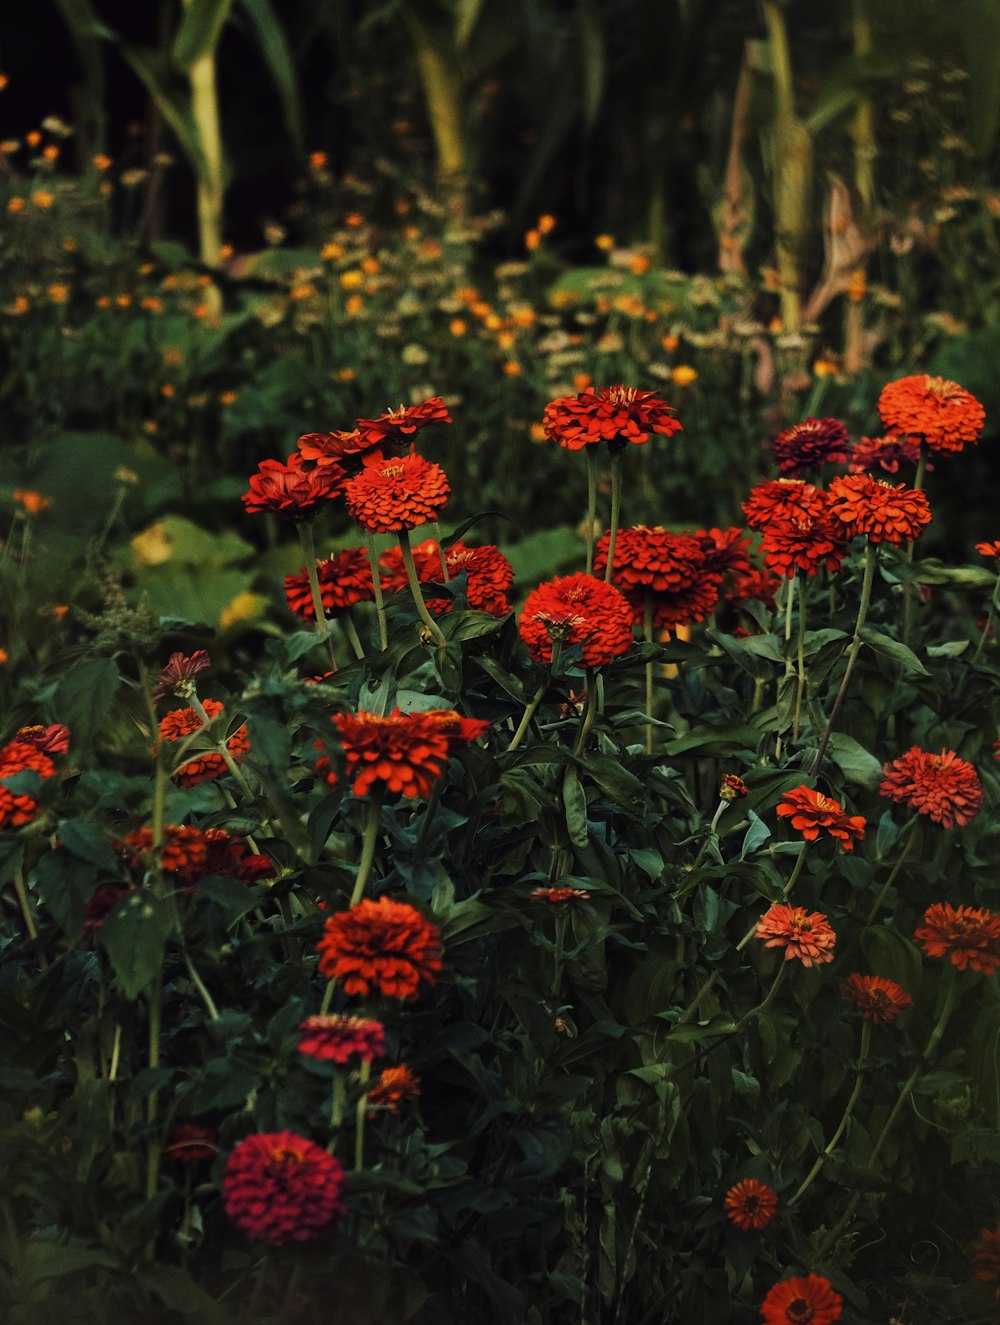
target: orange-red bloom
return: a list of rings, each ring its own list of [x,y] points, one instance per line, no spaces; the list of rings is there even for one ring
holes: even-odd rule
[[[432,397],[416,405],[402,406],[395,410],[390,410],[375,419],[357,419],[357,431],[363,444],[369,448],[381,446],[385,443],[403,444],[410,443],[416,432],[431,424],[450,424],[452,420],[441,397]]]
[[[343,475],[339,469],[331,468],[307,470],[303,467],[301,453],[293,453],[285,463],[268,459],[260,463],[257,474],[250,477],[248,493],[243,494],[242,500],[248,513],[271,512],[298,520],[310,518],[335,498],[343,489]]]
[[[880,794],[910,808],[947,828],[966,825],[976,816],[983,802],[983,791],[976,769],[953,751],[943,750],[938,754],[931,754],[915,746],[883,767],[884,778],[879,787]]]
[[[660,398],[657,393],[619,385],[608,388],[597,388],[554,400],[546,406],[543,418],[543,429],[547,438],[558,441],[562,447],[575,451],[602,441],[623,445],[627,443],[643,444],[652,432],[668,437],[681,430],[682,426],[675,416],[673,408]]]
[[[798,569],[814,576],[823,564],[832,572],[838,569],[846,551],[846,536],[841,525],[827,512],[815,516],[804,511],[789,520],[771,520],[764,529],[761,542],[761,548],[766,566],[776,575],[793,577]]]
[[[194,826],[165,824],[163,830],[161,863],[164,871],[174,873],[187,870],[196,870],[203,866],[207,858],[208,842],[205,834]],[[154,860],[153,841],[153,831],[151,827],[143,827],[127,835],[122,844],[132,863],[144,867],[152,866]]]
[[[765,941],[765,946],[785,949],[784,960],[800,959],[805,967],[833,962],[836,936],[823,913],[815,912],[809,913],[804,908],[775,904],[761,917],[754,936]]]
[[[704,554],[708,570],[723,577],[722,593],[726,594],[734,582],[753,571],[747,552],[751,540],[745,529],[736,526],[725,529],[714,528],[695,530],[692,535],[699,543]]]
[[[811,483],[798,479],[781,478],[762,482],[751,489],[748,498],[741,506],[750,528],[763,531],[772,520],[796,520],[803,514],[816,518],[826,513],[827,506],[825,494]]]
[[[450,751],[449,735],[442,724],[431,719],[424,713],[403,713],[398,708],[385,716],[364,712],[333,715],[332,720],[338,731],[346,762],[347,778],[353,780],[353,795],[364,797],[376,783],[391,793],[400,793],[408,798],[428,797],[445,770]]]
[[[984,426],[985,412],[981,404],[966,390],[956,383],[942,378],[919,374],[899,379],[886,385],[879,398],[878,408],[884,425],[889,432],[921,439],[931,450],[961,452],[966,444],[977,443]]]
[[[367,551],[363,548],[348,548],[337,552],[326,559],[317,561],[316,568],[324,610],[328,617],[334,617],[356,604],[374,601],[374,586]],[[290,610],[301,619],[315,622],[315,610],[307,573],[304,567],[298,575],[285,577],[284,583],[286,599]]]
[[[366,452],[375,448],[365,443],[358,428],[350,431],[336,430],[326,434],[312,433],[299,437],[297,444],[305,469],[330,468],[339,472],[352,466]]]
[[[726,773],[721,776],[719,787],[719,793],[720,799],[730,802],[744,798],[749,795],[749,789],[745,781],[735,774]]]
[[[612,581],[628,600],[634,622],[643,621],[646,594],[650,594],[654,627],[668,630],[678,624],[703,620],[714,608],[723,576],[721,571],[713,569],[698,536],[671,533],[662,527],[637,526],[619,531],[616,541]],[[598,542],[595,551],[594,574],[599,577],[604,575],[610,536],[606,533]]]
[[[436,519],[439,511],[447,502],[450,492],[447,476],[441,467],[415,454],[388,459],[377,453],[366,456],[360,473],[346,481],[344,490],[348,508],[352,516],[362,528],[372,532],[385,532],[409,529]]]
[[[530,896],[531,901],[555,905],[561,905],[589,901],[591,896],[588,890],[562,886],[554,886],[552,887],[541,887],[533,889]]]
[[[265,854],[252,854],[243,837],[220,828],[204,829],[205,858],[193,867],[179,872],[177,881],[190,891],[208,877],[219,876],[232,878],[248,886],[275,874],[275,865]]]
[[[854,445],[849,458],[850,473],[862,473],[879,468],[885,472],[894,474],[898,472],[901,464],[916,466],[919,460],[919,443],[912,438],[904,436],[889,436],[876,438],[861,437]]]
[[[900,545],[914,541],[932,520],[930,508],[924,491],[908,488],[902,484],[894,486],[861,473],[834,478],[829,487],[829,508],[832,515],[841,522],[846,536],[866,535],[872,543],[885,542]]]
[[[222,1196],[227,1215],[250,1238],[275,1245],[312,1240],[321,1235],[344,1208],[341,1194],[345,1173],[339,1161],[311,1140],[286,1131],[251,1136],[240,1142],[230,1154],[222,1181]]]
[[[843,851],[853,850],[854,839],[862,840],[865,830],[865,819],[861,816],[847,816],[837,801],[803,785],[786,792],[777,807],[777,815],[791,819],[791,826],[802,832],[806,841],[815,841],[822,829],[839,842]]]
[[[953,965],[960,970],[970,969],[988,975],[994,975],[1000,968],[1000,916],[986,909],[961,906],[955,908],[945,902],[931,905],[925,912],[923,925],[916,930],[915,936],[927,954],[933,957],[949,957]]]
[[[761,1308],[761,1314],[765,1325],[831,1325],[842,1316],[842,1299],[825,1277],[813,1274],[803,1277],[794,1277],[773,1286],[767,1294]]]
[[[420,1079],[406,1064],[383,1069],[377,1083],[367,1092],[367,1101],[369,1116],[373,1116],[376,1110],[381,1108],[392,1114],[399,1114],[402,1103],[417,1099],[420,1093]]]
[[[979,1281],[997,1285],[995,1295],[1000,1300],[1000,1222],[993,1229],[983,1228],[972,1250],[974,1265],[974,1277]]]
[[[6,784],[6,780],[27,772],[35,773],[42,781],[56,775],[56,766],[50,757],[32,741],[16,739],[0,750],[0,831],[8,827],[18,827],[33,821],[38,815],[38,799],[27,790],[15,790]]]
[[[342,1014],[323,1014],[308,1017],[300,1023],[299,1052],[321,1061],[330,1061],[340,1065],[346,1064],[354,1055],[358,1055],[361,1061],[369,1062],[384,1053],[385,1032],[382,1023],[374,1019]]]
[[[1000,561],[1000,541],[994,542],[982,542],[975,545],[976,551],[984,556],[991,557]]]
[[[21,728],[16,732],[15,742],[26,742],[33,745],[44,754],[51,756],[68,753],[70,744],[70,729],[61,723],[45,726],[39,724]]]
[[[382,896],[378,900],[364,899],[328,919],[318,945],[320,972],[329,979],[339,981],[347,994],[367,996],[373,988],[386,997],[412,1001],[416,999],[422,985],[433,987],[441,967],[440,931],[412,906]]]
[[[496,546],[470,547],[461,542],[456,542],[444,552],[449,582],[465,573],[465,597],[469,608],[499,617],[511,610],[508,594],[513,582],[513,570],[509,561]],[[428,539],[411,549],[420,584],[439,584],[445,581],[437,540]],[[400,548],[389,548],[380,556],[381,582],[384,593],[406,592],[409,586]],[[427,608],[434,614],[443,615],[452,611],[455,601],[450,597],[430,597],[425,595]]]
[[[864,1019],[876,1023],[891,1022],[913,1004],[912,998],[898,983],[890,979],[872,975],[865,975],[855,972],[846,979],[842,986],[843,995],[862,1013]]]
[[[172,775],[174,781],[183,786],[192,786],[207,780],[214,780],[227,772],[227,764],[220,753],[199,751],[183,761]],[[203,729],[201,718],[194,708],[184,708],[167,713],[159,723],[159,734],[161,739],[168,742],[178,742]],[[251,748],[245,723],[226,742],[227,749],[236,761],[248,753]],[[203,703],[206,714],[213,719],[224,711],[224,704],[207,698]]]
[[[519,632],[534,661],[547,664],[552,658],[553,641],[558,640],[564,648],[580,644],[585,667],[602,666],[627,651],[633,640],[632,632],[633,608],[623,594],[613,586],[586,574],[574,574],[541,584],[529,594],[519,621]]]
[[[827,463],[842,463],[847,460],[850,446],[848,432],[843,423],[833,418],[818,419],[811,418],[782,431],[771,446],[782,477],[801,478]]]
[[[768,1185],[755,1179],[744,1179],[729,1189],[723,1202],[729,1219],[740,1229],[747,1230],[764,1228],[773,1220],[778,1204],[777,1193]]]

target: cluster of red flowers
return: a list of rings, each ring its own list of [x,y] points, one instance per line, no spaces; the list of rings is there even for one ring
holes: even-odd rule
[[[946,828],[966,825],[976,816],[983,802],[983,790],[976,769],[953,751],[943,750],[938,754],[932,754],[915,746],[883,767],[884,778],[879,787],[880,794],[910,808]]]
[[[443,774],[449,756],[487,732],[490,724],[484,720],[464,718],[453,710],[430,710],[404,714],[398,708],[385,716],[365,712],[337,714],[331,718],[337,730],[354,796],[362,797],[377,785],[392,793],[400,793],[408,798],[428,797]]]
[[[406,1064],[382,1069],[378,1082],[367,1093],[366,1100],[370,1117],[380,1108],[392,1114],[398,1114],[403,1103],[417,1099],[420,1093],[420,1079]]]
[[[62,727],[54,728],[27,728],[27,738],[20,733],[0,751],[0,831],[9,827],[20,827],[34,820],[38,813],[38,799],[27,790],[16,790],[8,785],[6,780],[28,772],[35,774],[42,782],[56,776],[57,768],[49,754],[64,752],[61,733],[66,733],[65,745],[68,749],[68,730]],[[50,738],[49,733],[58,733]]]
[[[367,551],[363,548],[348,548],[335,553],[328,558],[317,561],[316,567],[324,612],[329,617],[335,617],[356,604],[373,601],[375,596],[373,580]],[[315,609],[307,573],[304,567],[297,576],[284,577],[285,594],[289,609],[304,621],[315,621]]]
[[[744,1179],[729,1189],[724,1200],[724,1206],[730,1220],[739,1228],[746,1231],[764,1228],[772,1222],[778,1206],[777,1193],[768,1185],[755,1179]]]
[[[854,840],[862,840],[865,830],[865,819],[861,816],[847,816],[839,802],[803,785],[785,793],[777,808],[777,814],[781,817],[789,818],[793,827],[800,831],[807,841],[815,841],[822,830],[839,842],[843,851],[853,850]]]
[[[603,441],[617,445],[645,443],[652,432],[668,437],[683,429],[673,409],[654,392],[619,385],[585,391],[575,396],[556,399],[546,406],[543,417],[543,426],[546,437],[559,443],[564,448],[576,451]]]
[[[513,569],[508,559],[496,546],[470,547],[461,542],[456,542],[444,552],[444,569],[437,540],[428,539],[413,549],[413,558],[420,584],[443,583],[445,569],[449,580],[465,574],[465,595],[469,608],[499,617],[512,610],[508,596],[513,583]],[[397,548],[389,548],[381,555],[379,563],[382,569],[381,586],[385,594],[406,591],[408,584],[401,551]],[[426,605],[435,616],[450,613],[453,605],[452,597],[428,597]]]
[[[652,624],[658,629],[670,629],[678,624],[703,620],[715,607],[723,577],[722,572],[713,568],[697,536],[672,533],[661,527],[636,526],[618,531],[611,580],[629,602],[633,621],[643,622],[647,594],[652,612]],[[607,563],[609,535],[605,534],[598,542],[595,552],[595,575],[603,576]]]
[[[771,445],[781,475],[790,478],[802,478],[828,463],[845,463],[849,457],[850,447],[848,432],[844,424],[833,418],[819,419],[809,418],[782,431]]]
[[[977,442],[984,426],[985,412],[981,404],[966,390],[956,383],[942,378],[919,374],[899,379],[886,385],[879,398],[878,407],[884,426],[890,434],[919,439],[932,451],[961,452],[966,445]]]
[[[794,1277],[772,1286],[765,1298],[760,1311],[765,1325],[831,1325],[842,1316],[843,1300],[825,1277],[811,1273],[804,1277]]]
[[[172,775],[174,781],[183,786],[194,786],[201,782],[216,779],[225,774],[228,768],[221,754],[213,752],[199,752],[185,759]],[[162,740],[172,743],[182,741],[188,736],[203,730],[202,718],[194,708],[184,708],[167,713],[159,723],[159,735]],[[245,723],[227,739],[226,746],[233,759],[238,760],[250,752],[251,748]],[[224,711],[224,705],[218,701],[207,698],[202,704],[209,718],[214,719]]]
[[[308,1241],[322,1234],[343,1210],[342,1190],[345,1170],[337,1159],[311,1140],[286,1131],[249,1136],[231,1151],[222,1181],[222,1196],[227,1215],[249,1238],[275,1245]]]
[[[318,945],[320,970],[327,979],[339,981],[348,995],[368,995],[373,988],[386,997],[409,1001],[417,999],[422,984],[432,988],[441,969],[440,931],[408,903],[396,902],[384,896],[376,900],[364,899],[328,919]]]
[[[163,838],[161,846],[161,863],[163,870],[172,873],[189,872],[203,869],[208,853],[208,840],[204,832],[193,826],[165,824],[163,828]],[[153,844],[153,828],[143,827],[132,832],[125,837],[121,845],[132,864],[142,868],[150,868],[155,860]]]
[[[761,917],[754,936],[765,941],[765,947],[784,948],[784,960],[800,959],[805,967],[833,962],[836,936],[824,914],[817,912],[808,913],[804,908],[775,904]]]
[[[308,1017],[300,1023],[299,1052],[315,1059],[344,1065],[356,1054],[362,1062],[370,1062],[385,1052],[385,1028],[378,1020],[343,1014],[322,1014]]]
[[[521,637],[534,661],[540,663],[551,663],[555,640],[565,649],[577,644],[581,646],[583,663],[589,668],[602,666],[625,653],[633,642],[632,628],[633,610],[625,596],[612,585],[587,574],[574,574],[541,584],[529,594],[518,624]]]
[[[897,982],[883,977],[854,973],[843,983],[842,990],[845,998],[861,1012],[865,1020],[875,1023],[882,1023],[892,1021],[913,1004],[913,1000]]]
[[[833,479],[829,488],[829,509],[832,515],[843,524],[843,533],[848,537],[864,535],[873,543],[884,542],[897,545],[913,542],[931,521],[930,507],[924,492],[900,484],[895,486],[862,474],[854,474]]]
[[[1000,916],[986,909],[961,906],[956,908],[944,902],[930,906],[925,913],[923,925],[917,929],[915,936],[927,954],[934,957],[948,956],[954,966],[963,971],[969,969],[991,976],[1000,970]]]

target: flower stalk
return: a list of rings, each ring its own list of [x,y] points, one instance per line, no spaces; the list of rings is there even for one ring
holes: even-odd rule
[[[334,648],[322,599],[322,593],[318,575],[314,536],[311,520],[298,520],[296,524],[303,553],[306,563],[306,571],[311,593],[315,616],[315,629],[318,636],[324,641],[329,657],[331,670],[337,671],[337,663]]]
[[[437,623],[428,610],[422,592],[413,557],[407,528],[398,531],[398,539],[409,586],[418,615],[437,647],[442,649],[446,648],[446,641]]]
[[[620,444],[611,448],[610,470],[611,474],[611,512],[607,561],[604,578],[606,583],[611,583],[612,579],[616,545],[620,519],[623,455],[622,445]]]

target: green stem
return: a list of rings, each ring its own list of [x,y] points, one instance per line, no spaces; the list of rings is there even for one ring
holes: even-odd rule
[[[22,868],[18,866],[15,871],[14,880],[15,890],[21,911],[29,937],[33,942],[37,942],[38,932],[31,911],[30,902]]]
[[[365,534],[369,563],[373,580],[374,598],[378,622],[380,649],[384,652],[388,647],[388,636],[384,602],[381,585],[380,570],[374,534],[366,529]]]
[[[183,954],[189,977],[201,996],[211,1020],[215,1021],[219,1019],[219,1014],[217,1006],[194,965],[186,950]]]
[[[908,644],[911,631],[914,600],[914,586],[912,580],[907,580],[903,586],[904,594],[902,642]],[[919,453],[916,473],[914,483],[914,489],[919,491],[923,489],[927,460],[927,447],[925,442],[921,441],[919,447]],[[910,541],[907,546],[906,560],[908,565],[913,564],[915,541]]]
[[[524,713],[507,749],[508,754],[516,749],[524,738],[533,717],[543,699],[548,687],[547,682],[543,682],[538,689],[525,709]]]
[[[614,558],[620,517],[623,455],[622,444],[618,444],[612,449],[610,462],[611,474],[611,515],[606,569],[604,578],[606,583],[612,583]]]
[[[356,1172],[361,1170],[363,1166],[363,1154],[364,1130],[367,1111],[367,1097],[365,1089],[370,1077],[370,1064],[367,1060],[362,1062],[359,1077],[361,1092],[356,1105],[356,1119],[354,1169]]]
[[[593,571],[594,557],[598,461],[596,444],[584,447],[587,465],[587,509],[585,538],[586,544],[586,572],[589,576]]]
[[[362,844],[362,852],[354,887],[350,901],[351,906],[358,904],[361,900],[372,870],[381,818],[382,798],[381,790],[372,793],[368,806]]]
[[[797,1190],[788,1202],[788,1208],[794,1207],[818,1176],[829,1157],[837,1147],[849,1123],[861,1091],[864,1073],[870,1049],[872,1022],[865,1020],[862,1026],[861,1044],[855,1081],[843,1115],[832,1137]]]
[[[555,917],[554,963],[553,972],[552,995],[557,998],[561,987],[567,923],[567,917],[564,908],[560,907]]]
[[[254,803],[255,797],[228,747],[228,742],[224,738],[217,742],[216,749],[226,765],[227,769],[246,797],[250,804]],[[203,729],[210,727],[213,720],[206,711],[201,701],[195,693],[191,695],[191,705],[201,721]],[[270,821],[265,821],[263,826],[267,827]]]
[[[995,618],[995,610],[994,603],[1000,599],[1000,575],[998,575],[994,588],[989,607],[987,617],[972,660],[973,665],[979,662],[983,650],[992,630]]]
[[[446,642],[439,626],[427,609],[414,562],[407,528],[398,531],[398,538],[409,586],[417,612],[426,629],[437,646],[442,649],[446,647]]]
[[[342,1123],[346,1105],[346,1073],[339,1066],[335,1066],[334,1073],[330,1120],[331,1137],[327,1148],[330,1153],[334,1153],[338,1136]]]
[[[147,1120],[150,1130],[149,1150],[147,1156],[146,1187],[146,1199],[151,1200],[157,1193],[161,1149],[159,1137],[156,1132],[158,1109],[158,1093],[155,1089],[148,1095]],[[148,1053],[148,1068],[153,1069],[159,1066],[162,1004],[162,970],[155,977],[148,993],[149,1038]]]
[[[731,802],[721,798],[709,826],[708,832],[691,867],[692,872],[698,868],[711,843],[715,839],[717,826],[722,815],[727,807]]]
[[[866,929],[872,925],[880,909],[886,894],[900,872],[917,837],[912,824],[911,832],[898,858],[889,875],[883,884],[865,922]]]
[[[596,678],[593,672],[588,670],[587,675],[587,684],[586,701],[574,750],[574,756],[579,757],[584,749],[595,719],[597,694]]]
[[[299,520],[296,524],[303,553],[306,563],[306,572],[310,587],[315,616],[315,630],[326,646],[332,670],[336,672],[337,664],[332,640],[324,606],[318,575],[314,536],[311,521]]]
[[[797,641],[797,675],[796,698],[793,721],[792,742],[797,743],[799,736],[801,714],[806,688],[805,656],[806,608],[806,599],[805,582],[800,571],[796,574],[799,610]]]
[[[646,713],[648,718],[653,719],[654,676],[652,659],[647,659],[645,666],[646,704]],[[653,609],[652,594],[647,590],[644,601],[644,612],[643,621],[645,642],[650,645],[653,641]],[[653,750],[654,732],[652,721],[646,725],[646,733],[645,750],[647,754],[651,754]]]
[[[340,618],[340,623],[357,660],[364,660],[365,652],[349,609],[345,609]]]
[[[773,1004],[789,963],[785,960],[781,960],[776,975],[768,992],[763,1001],[743,1015],[736,1023],[731,1034],[735,1034],[740,1030],[752,1019],[762,1014]]]

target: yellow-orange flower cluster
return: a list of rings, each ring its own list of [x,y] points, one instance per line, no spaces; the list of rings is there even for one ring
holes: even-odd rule
[[[439,511],[447,502],[450,492],[447,476],[441,467],[415,454],[388,459],[377,452],[365,457],[360,473],[346,481],[344,489],[347,506],[352,516],[362,528],[374,533],[407,530],[436,519]]]
[[[903,483],[895,486],[862,474],[855,474],[834,478],[828,488],[830,513],[842,524],[844,534],[848,537],[864,535],[873,543],[885,542],[898,545],[913,542],[932,520],[930,508],[924,491],[908,488]]]
[[[409,904],[395,901],[383,896],[377,900],[365,899],[328,919],[318,945],[320,970],[326,978],[340,983],[347,994],[367,996],[373,989],[386,997],[409,1001],[416,1000],[422,986],[433,987],[441,965],[440,931]]]
[[[545,436],[574,451],[604,441],[614,444],[643,444],[653,432],[668,437],[681,430],[682,426],[675,416],[674,410],[654,392],[619,385],[583,391],[575,396],[556,399],[546,406],[543,418]]]
[[[613,586],[586,574],[574,574],[541,584],[529,594],[519,621],[519,632],[535,662],[551,663],[554,641],[559,641],[563,649],[580,644],[585,667],[599,667],[625,653],[632,644],[633,608],[623,594]]]
[[[957,383],[938,377],[919,374],[899,379],[886,385],[879,398],[878,407],[884,426],[890,433],[919,438],[932,450],[958,452],[979,440],[985,421],[985,411],[978,400]]]

